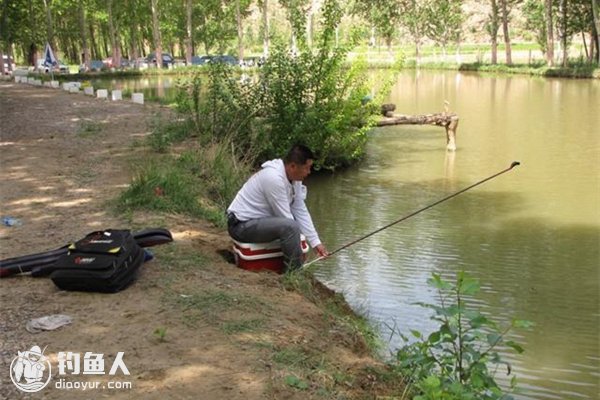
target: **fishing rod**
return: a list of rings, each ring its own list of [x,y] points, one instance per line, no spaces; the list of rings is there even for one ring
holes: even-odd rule
[[[517,161],[513,161],[509,167],[497,173],[492,175],[456,192],[445,197],[431,204],[424,207],[405,216],[371,232],[352,241],[340,247],[329,253],[328,257],[332,256],[337,253],[349,247],[390,227],[406,220],[437,205],[461,194],[471,189],[497,177],[511,170],[521,163]],[[321,256],[303,265],[303,267],[307,267],[312,264],[326,257]]]

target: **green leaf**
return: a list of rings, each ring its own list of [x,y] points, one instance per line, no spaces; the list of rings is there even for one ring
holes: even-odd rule
[[[534,323],[530,321],[526,320],[520,320],[516,319],[512,321],[512,327],[517,328],[530,328],[534,326]]]
[[[493,346],[497,344],[501,341],[502,337],[502,336],[496,333],[491,333],[487,335],[487,341],[490,346]]]
[[[425,391],[439,388],[441,384],[441,382],[439,378],[435,376],[431,375],[426,378],[421,382],[420,387]]]
[[[520,354],[524,352],[524,348],[517,343],[513,341],[506,341],[505,344],[513,349],[518,353]]]
[[[422,332],[416,331],[418,330],[413,330],[411,329],[410,331],[411,333],[414,337],[419,339],[423,337],[421,333]]]
[[[439,331],[435,331],[437,332],[432,332],[429,336],[427,340],[430,344],[434,344],[440,341],[441,336],[441,332]]]
[[[452,285],[448,282],[443,280],[439,274],[433,273],[432,274],[432,278],[428,279],[427,283],[431,286],[434,287],[439,290],[447,290],[451,289]]]
[[[480,315],[470,319],[469,322],[470,326],[474,328],[478,328],[488,323],[488,319],[484,316],[482,315]]]
[[[461,274],[463,275],[459,277],[459,293],[467,295],[475,295],[480,289],[480,285],[478,280],[465,274]]]
[[[516,388],[517,384],[518,384],[517,377],[518,376],[514,375],[511,380],[510,382],[510,386],[512,389]]]

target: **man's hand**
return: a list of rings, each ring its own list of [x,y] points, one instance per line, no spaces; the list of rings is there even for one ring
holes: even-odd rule
[[[318,255],[320,257],[324,257],[322,258],[329,256],[329,252],[328,251],[323,244],[318,244],[314,249],[314,250]]]

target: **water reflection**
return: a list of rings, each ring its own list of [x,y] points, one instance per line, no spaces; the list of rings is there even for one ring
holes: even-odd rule
[[[96,88],[112,89],[134,92],[144,93],[145,99],[160,99],[168,101],[175,99],[177,92],[177,78],[172,76],[155,76],[132,79],[97,79],[91,80],[91,84]]]

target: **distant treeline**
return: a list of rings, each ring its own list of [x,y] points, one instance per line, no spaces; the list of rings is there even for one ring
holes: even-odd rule
[[[272,41],[286,42],[294,52],[301,40],[310,48],[320,34],[324,0],[86,0],[2,0],[0,4],[0,53],[10,55],[21,63],[33,65],[47,41],[65,62],[79,64],[112,56],[112,64],[118,65],[121,58],[134,59],[155,52],[160,60],[163,51],[188,61],[196,54],[230,54],[242,59],[245,55],[268,54]],[[600,59],[599,45],[600,39],[600,0],[354,0],[341,3],[344,16],[336,30],[336,39],[343,45],[358,35],[365,44],[391,49],[395,45],[411,43],[418,58],[422,44],[436,44],[445,53],[447,46],[456,46],[469,37],[491,44],[491,63],[496,63],[497,44],[501,41],[507,64],[511,64],[511,37],[537,41],[549,64],[567,63],[569,47],[574,39],[582,43],[586,61],[597,63]]]

